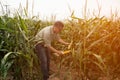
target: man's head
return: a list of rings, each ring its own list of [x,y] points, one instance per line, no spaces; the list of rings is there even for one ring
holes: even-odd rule
[[[53,29],[54,33],[60,33],[62,30],[64,26],[64,24],[60,21],[56,21],[53,26]]]

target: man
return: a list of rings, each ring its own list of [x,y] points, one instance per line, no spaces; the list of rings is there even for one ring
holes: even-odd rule
[[[41,69],[43,76],[43,80],[47,80],[49,77],[49,62],[50,64],[49,55],[51,50],[52,52],[58,54],[56,55],[61,55],[62,53],[62,51],[55,49],[52,45],[51,47],[51,42],[55,40],[56,40],[65,45],[66,45],[70,44],[64,41],[60,38],[59,34],[62,30],[64,26],[64,24],[60,21],[56,21],[53,26],[49,26],[44,28],[39,32],[38,33],[35,37],[36,47],[35,45],[36,52],[41,63],[40,62],[41,68]]]

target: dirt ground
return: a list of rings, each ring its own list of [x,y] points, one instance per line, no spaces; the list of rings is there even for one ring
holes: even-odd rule
[[[83,72],[77,73],[77,71],[71,70],[69,70],[69,67],[65,67],[65,66],[58,67],[59,63],[54,62],[56,61],[51,60],[50,65],[50,69],[51,75],[49,79],[50,80],[120,80],[120,77],[117,77],[113,79],[113,78],[110,77],[112,76],[104,76],[104,75],[100,77],[95,79],[89,78],[88,78],[85,76],[83,76],[85,75],[81,73]],[[91,74],[93,74],[92,72]],[[94,75],[93,77],[95,77]]]
[[[57,62],[51,60],[50,65],[50,72],[51,74],[49,80],[78,80],[80,79],[76,79],[77,75],[77,73],[71,71],[67,71],[69,70],[67,67],[63,66],[59,66],[59,63],[55,63]]]
[[[107,76],[102,76],[98,78],[94,79],[93,78],[97,76],[91,76],[90,78],[86,77],[83,73],[82,75],[82,72],[77,71],[73,70],[71,70],[69,66],[65,67],[64,65],[60,65],[60,61],[55,61],[58,59],[53,60],[52,58],[50,61],[50,78],[48,80],[120,80],[120,77],[119,76],[113,79],[110,77],[112,76],[109,76],[105,77]],[[13,80],[12,77],[13,76],[8,76],[6,80]],[[96,74],[94,72],[90,72],[90,74]],[[34,80],[39,80],[39,78],[38,78]],[[0,79],[1,80],[1,77]]]

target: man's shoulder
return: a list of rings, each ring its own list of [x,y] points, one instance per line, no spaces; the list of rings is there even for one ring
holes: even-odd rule
[[[47,26],[42,29],[43,31],[47,31],[47,32],[51,30],[52,26]]]
[[[51,33],[52,26],[48,26],[44,27],[41,31],[41,32],[50,33]]]
[[[49,28],[49,29],[53,27],[52,25],[50,26],[45,27],[48,28]]]
[[[45,27],[43,28],[45,29],[49,29],[53,26],[47,26]]]

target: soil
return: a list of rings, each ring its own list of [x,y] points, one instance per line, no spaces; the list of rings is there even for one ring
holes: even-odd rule
[[[84,75],[84,73],[80,72],[78,74],[78,71],[72,70],[71,71],[69,66],[66,67],[63,65],[60,66],[60,61],[57,62],[56,60],[51,60],[50,65],[50,72],[51,74],[49,80],[120,80],[120,77],[117,77],[113,79],[110,75],[108,76],[102,75],[100,76],[99,73],[98,73],[91,71],[90,70],[90,74],[95,74],[99,75],[99,77],[95,78],[97,76],[92,76],[89,78]]]

